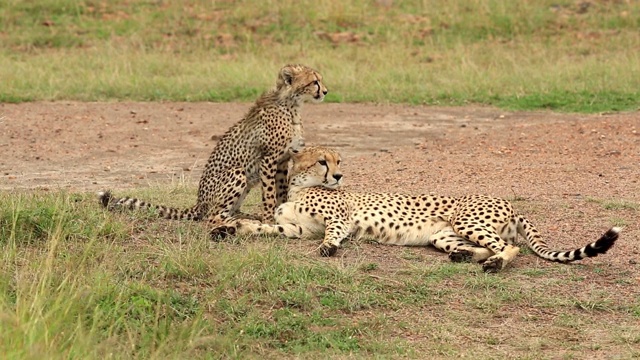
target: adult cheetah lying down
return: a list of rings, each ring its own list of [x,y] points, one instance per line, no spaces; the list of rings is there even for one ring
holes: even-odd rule
[[[244,219],[236,219],[214,229],[211,236],[226,233],[251,234],[255,233],[278,234],[291,238],[297,238],[324,231],[324,239],[319,250],[322,256],[333,256],[346,236],[369,236],[384,244],[422,246],[429,245],[448,253],[451,260],[456,262],[469,261],[482,262],[484,272],[495,272],[502,269],[515,258],[520,248],[514,245],[518,234],[527,240],[527,245],[540,257],[551,261],[568,262],[604,254],[618,239],[619,228],[613,227],[597,240],[579,249],[567,251],[551,251],[530,221],[516,212],[507,200],[481,195],[451,197],[428,195],[414,196],[384,193],[358,193],[339,190],[343,177],[340,168],[340,154],[334,150],[321,147],[309,147],[292,155],[293,164],[290,177],[288,201],[277,208],[275,218],[277,225],[267,225]]]
[[[211,221],[219,221],[229,216],[237,215],[241,204],[251,188],[259,183],[262,187],[263,221],[272,221],[275,206],[286,201],[289,148],[303,146],[303,130],[299,112],[304,102],[321,102],[328,91],[322,81],[322,76],[315,70],[303,65],[285,65],[279,72],[275,88],[263,94],[242,120],[229,129],[221,138],[210,155],[200,180],[197,201],[193,207],[186,209],[177,209],[159,205],[153,205],[138,199],[126,197],[115,199],[109,191],[99,193],[101,204],[109,209],[120,208],[155,208],[161,217],[169,219],[201,220],[209,215]]]

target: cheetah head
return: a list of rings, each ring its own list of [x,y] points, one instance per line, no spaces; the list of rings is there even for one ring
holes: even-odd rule
[[[332,189],[339,188],[342,184],[343,175],[340,169],[341,159],[340,154],[336,151],[332,149],[323,147],[306,147],[301,150],[295,151],[291,154],[292,164],[290,175],[290,186],[307,187],[320,186]]]
[[[280,70],[276,84],[277,91],[279,92],[281,98],[291,98],[300,103],[308,101],[318,103],[323,100],[328,91],[322,80],[322,75],[315,70],[304,65],[298,64],[290,64],[285,66]]]

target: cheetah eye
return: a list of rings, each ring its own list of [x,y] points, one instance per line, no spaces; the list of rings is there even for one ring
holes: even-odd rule
[[[337,165],[340,165],[341,164],[341,160],[338,160],[337,163]]]
[[[315,80],[314,83],[316,86],[319,86],[319,81],[317,80]]]
[[[327,162],[324,160],[319,160],[318,163],[319,164],[322,166],[327,166]]]

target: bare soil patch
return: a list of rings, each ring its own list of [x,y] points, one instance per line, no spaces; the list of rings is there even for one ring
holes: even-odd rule
[[[582,290],[607,294],[613,303],[639,297],[640,282],[640,113],[592,115],[559,114],[546,112],[510,112],[488,107],[459,107],[455,108],[387,105],[343,104],[307,105],[303,113],[308,144],[321,144],[339,148],[343,154],[347,188],[355,190],[461,195],[471,193],[484,193],[508,198],[537,225],[552,246],[568,250],[594,240],[607,229],[616,224],[624,227],[620,240],[608,254],[566,267],[579,270],[584,280],[571,282],[565,289],[567,298],[580,298]],[[108,188],[122,193],[124,189],[168,182],[177,177],[184,177],[196,186],[199,176],[217,137],[243,116],[251,104],[181,103],[57,103],[0,104],[0,187],[3,191],[62,190],[85,192]],[[552,335],[551,344],[560,344],[568,336],[578,344],[598,343],[602,334],[544,322],[528,323],[524,320],[528,315],[554,319],[560,316],[553,308],[545,310],[525,306],[517,310],[522,316],[507,319],[497,317],[485,319],[498,342],[493,348],[503,355],[523,354],[522,349],[508,339],[512,336],[531,343]],[[388,280],[407,262],[446,262],[446,256],[418,249],[393,249],[389,247],[348,243],[339,256],[326,261],[374,263],[379,264],[370,274]],[[636,347],[640,337],[636,317],[604,312],[586,316],[602,322],[602,328],[625,325],[637,335],[630,334],[631,345]],[[551,270],[554,277],[562,277],[563,266],[543,261],[532,255],[523,255],[514,262],[513,267]],[[608,358],[617,354],[617,344],[608,343],[595,349],[585,350],[593,358]],[[519,280],[538,288],[545,285],[543,278]],[[315,244],[298,243],[301,250],[313,252]],[[417,346],[425,339],[414,333],[416,337]],[[627,349],[628,342],[622,341],[618,345]]]

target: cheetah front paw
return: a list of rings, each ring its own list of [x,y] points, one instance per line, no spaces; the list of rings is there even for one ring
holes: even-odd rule
[[[330,244],[331,245],[322,244],[319,249],[319,252],[322,257],[328,257],[332,256],[336,253],[338,248],[336,245]]]

